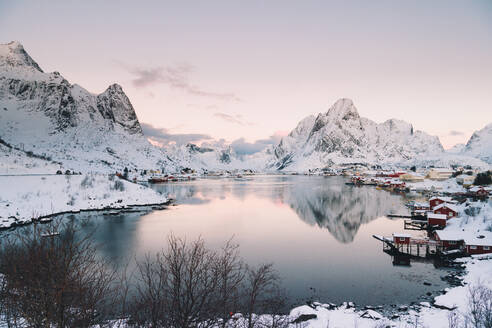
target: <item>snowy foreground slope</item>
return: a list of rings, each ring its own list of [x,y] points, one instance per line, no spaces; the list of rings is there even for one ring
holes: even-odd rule
[[[482,161],[468,157],[472,153],[462,154],[446,153],[440,143],[439,138],[414,129],[412,125],[401,120],[391,119],[379,124],[360,116],[351,99],[340,99],[325,113],[321,113],[316,116],[311,115],[302,120],[274,149],[274,158],[269,165],[278,169],[284,169],[298,171],[304,171],[308,169],[321,168],[335,164],[351,163],[384,164],[388,163],[410,165],[418,164],[425,165],[445,165],[466,163],[477,166],[486,166]],[[492,138],[483,138],[483,144],[492,144]]]
[[[171,170],[174,164],[169,160],[165,151],[151,145],[142,133],[141,127],[131,103],[119,85],[114,84],[98,95],[92,94],[78,85],[72,85],[57,72],[45,73],[17,41],[0,45],[0,138],[3,143],[19,149],[63,164],[64,168],[80,171],[108,171],[121,170],[125,167],[155,168],[167,167]]]

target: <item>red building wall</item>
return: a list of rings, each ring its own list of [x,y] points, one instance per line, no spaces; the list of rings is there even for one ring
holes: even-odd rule
[[[467,253],[470,254],[481,254],[492,253],[492,245],[490,246],[488,246],[488,250],[484,248],[487,246],[476,246],[475,250],[474,248],[473,250],[472,247],[474,245],[467,245],[466,248]]]
[[[445,202],[439,199],[434,199],[429,202],[431,208],[435,208],[434,207],[443,203]]]
[[[393,239],[394,243],[399,244],[409,244],[410,242],[410,238],[408,237],[395,237],[394,235]]]
[[[442,219],[438,219],[428,218],[428,224],[431,225],[436,225],[444,227],[446,226],[446,220]]]

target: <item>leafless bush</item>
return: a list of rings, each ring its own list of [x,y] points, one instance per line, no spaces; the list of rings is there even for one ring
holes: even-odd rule
[[[170,235],[168,242],[168,249],[161,252],[154,258],[147,256],[145,260],[137,264],[140,281],[144,283],[139,287],[136,299],[136,311],[133,316],[134,320],[142,326],[157,327],[173,327],[180,328],[201,326],[206,327],[214,312],[216,304],[215,294],[217,290],[218,282],[214,273],[217,260],[216,254],[206,248],[203,240],[199,239],[189,244],[183,240]],[[140,312],[146,309],[149,313],[143,317]]]
[[[473,328],[492,328],[492,290],[479,281],[473,286],[470,286],[468,290],[469,295],[468,298],[468,312],[465,316],[467,323],[471,324]]]
[[[76,231],[72,223],[67,223],[62,225],[43,227],[33,226],[32,230],[17,233],[3,242],[0,251],[0,272],[4,275],[0,293],[0,315],[4,316],[10,327],[28,326],[33,327],[87,327],[102,320],[107,310],[111,308],[108,304],[112,299],[111,295],[114,291],[111,284],[115,271],[109,268],[106,262],[96,256],[96,249],[90,240],[90,235],[83,238],[76,237]]]
[[[81,182],[81,187],[86,189],[87,188],[92,188],[95,180],[93,176],[88,174],[84,178]]]
[[[123,182],[120,180],[118,179],[114,181],[114,182],[110,187],[111,190],[123,191],[125,190],[125,186]]]
[[[76,199],[74,195],[70,195],[70,198],[68,202],[67,201],[67,205],[72,206],[76,205],[75,204]]]
[[[249,266],[246,270],[246,277],[244,313],[246,314],[247,326],[249,328],[264,326],[260,320],[260,317],[255,315],[261,313],[278,313],[284,305],[285,298],[278,284],[280,279],[273,269],[273,264],[263,264],[255,268]],[[275,324],[281,324],[281,322],[275,322]]]
[[[459,328],[460,324],[460,317],[459,313],[455,310],[454,311],[450,311],[448,314],[448,327],[451,328]]]
[[[231,327],[232,323],[231,317],[236,313],[245,313],[245,321],[249,327],[281,327],[285,316],[270,316],[271,320],[261,321],[253,313],[267,313],[271,309],[278,309],[283,302],[282,296],[277,287],[279,278],[273,271],[271,264],[262,265],[257,268],[247,268],[239,257],[238,246],[229,240],[219,252],[208,249],[202,239],[189,242],[171,235],[168,239],[168,247],[154,256],[147,255],[144,260],[137,263],[137,290],[134,296],[130,322],[140,327],[174,327],[178,328],[191,327]]]

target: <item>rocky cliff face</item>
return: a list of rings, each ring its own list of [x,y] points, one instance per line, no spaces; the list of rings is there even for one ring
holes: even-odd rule
[[[57,72],[45,73],[17,41],[0,45],[0,138],[13,145],[37,153],[42,153],[75,169],[86,169],[127,167],[160,167],[173,164],[167,160],[164,152],[149,144],[143,135],[141,127],[132,104],[120,86],[116,84],[111,85],[102,94],[94,95],[76,84],[72,85]]]
[[[325,113],[320,113],[316,117],[310,116],[301,121],[297,127],[275,147],[274,152],[276,158],[273,166],[282,169],[289,167],[293,169],[303,169],[324,167],[337,163],[355,162],[374,163],[403,161],[420,156],[443,152],[443,148],[438,138],[428,135],[421,131],[414,131],[413,126],[403,121],[392,119],[380,124],[360,116],[352,101],[348,99],[340,99]]]
[[[492,122],[480,130],[475,131],[465,146],[461,151],[461,153],[468,156],[472,156],[480,159],[492,165]]]

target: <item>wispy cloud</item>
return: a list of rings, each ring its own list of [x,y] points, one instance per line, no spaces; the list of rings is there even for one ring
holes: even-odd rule
[[[236,114],[237,115],[232,115],[225,113],[221,112],[217,112],[213,114],[213,115],[227,122],[240,125],[246,126],[250,126],[254,125],[254,123],[244,120],[242,115]]]
[[[464,134],[464,132],[453,130],[452,129],[449,133],[450,136],[463,136]]]
[[[188,134],[176,134],[170,133],[167,129],[154,127],[153,125],[146,123],[141,123],[141,125],[144,135],[158,142],[162,145],[168,145],[173,143],[178,144],[186,144],[192,142],[196,142],[204,140],[210,140],[213,138],[209,135],[205,134],[194,134],[196,133]]]
[[[206,90],[190,82],[190,76],[196,69],[191,65],[186,63],[170,66],[162,66],[146,68],[138,67],[133,67],[120,63],[127,71],[133,75],[132,84],[138,88],[145,88],[153,85],[164,84],[172,88],[181,90],[189,94],[202,97],[206,97],[218,99],[225,101],[232,101],[239,102],[242,100],[233,93],[217,92]]]

